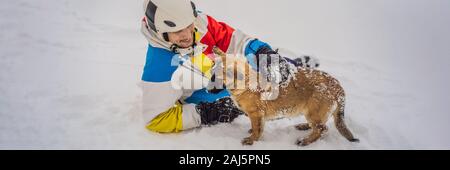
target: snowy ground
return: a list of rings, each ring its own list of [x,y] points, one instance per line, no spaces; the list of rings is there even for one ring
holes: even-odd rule
[[[308,132],[299,132],[292,126],[304,118],[278,120],[267,123],[263,140],[252,146],[242,146],[239,141],[248,134],[249,120],[242,116],[231,124],[224,124],[171,135],[156,134],[145,130],[140,119],[140,92],[138,85],[145,60],[146,42],[139,30],[142,6],[142,1],[118,0],[1,0],[0,5],[0,149],[450,149],[450,135],[449,90],[450,30],[450,0],[373,0],[369,1],[349,0],[334,1],[322,0],[225,0],[195,0],[201,10],[246,32],[281,47],[295,51],[314,55],[321,60],[321,68],[334,75],[341,81],[348,94],[346,118],[348,126],[361,141],[357,144],[350,143],[340,136],[330,120],[330,130],[323,139],[307,147],[297,147],[294,143],[297,137],[304,136]]]

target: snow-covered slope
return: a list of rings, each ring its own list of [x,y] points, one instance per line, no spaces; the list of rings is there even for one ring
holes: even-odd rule
[[[361,142],[357,144],[350,143],[340,136],[330,120],[330,130],[323,139],[307,147],[297,147],[294,143],[296,138],[308,134],[294,129],[293,125],[305,119],[301,118],[277,120],[267,123],[263,139],[252,146],[242,146],[239,141],[248,134],[249,120],[242,116],[231,124],[223,124],[170,135],[156,134],[145,130],[140,119],[140,92],[138,85],[145,58],[146,42],[139,32],[142,5],[142,1],[118,0],[73,1],[65,0],[2,0],[0,4],[0,149],[450,149],[448,102],[450,98],[448,73],[450,34],[450,2],[446,0],[376,0],[369,1],[347,0],[338,1],[312,0],[245,0],[195,0],[200,9],[207,13],[271,44],[300,53],[312,54],[321,60],[321,68],[334,75],[341,81],[348,95],[346,118],[348,125]]]

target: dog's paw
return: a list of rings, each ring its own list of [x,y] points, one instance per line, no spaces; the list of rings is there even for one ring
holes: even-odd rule
[[[300,140],[297,140],[296,144],[299,146],[303,146],[301,147],[309,145],[311,143],[308,142],[304,139],[299,139]]]
[[[245,138],[240,142],[244,145],[253,145],[254,141],[254,140],[250,138],[252,137],[246,137],[248,138]]]
[[[361,141],[359,139],[355,138],[349,140],[350,142],[359,143]]]
[[[311,129],[310,125],[307,123],[303,123],[298,125],[297,125],[294,127],[298,130],[299,130],[303,131]]]

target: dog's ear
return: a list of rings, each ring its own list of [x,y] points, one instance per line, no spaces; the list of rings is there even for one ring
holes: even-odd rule
[[[270,92],[272,90],[273,84],[269,83],[271,82],[266,82],[264,81],[260,83],[259,84],[260,88],[262,92]]]
[[[214,47],[213,48],[213,52],[221,58],[222,62],[225,62],[226,60],[226,55],[221,49],[216,46]]]

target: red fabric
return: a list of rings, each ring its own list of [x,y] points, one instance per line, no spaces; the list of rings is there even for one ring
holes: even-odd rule
[[[213,18],[209,16],[207,16],[208,22],[208,31],[204,37],[202,38],[200,42],[204,44],[208,45],[208,47],[204,53],[209,56],[212,60],[213,59],[210,54],[212,53],[212,48],[215,46],[219,47],[221,50],[226,52],[228,50],[233,33],[236,30],[223,22],[218,22]]]

